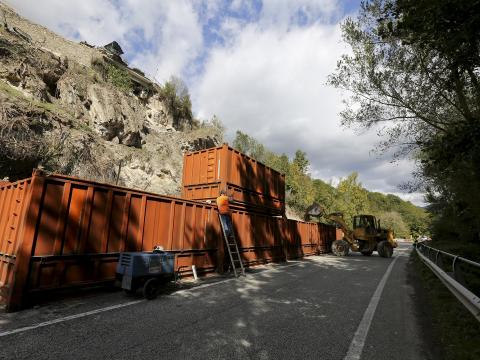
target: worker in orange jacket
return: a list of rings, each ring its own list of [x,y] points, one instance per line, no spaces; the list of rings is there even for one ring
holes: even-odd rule
[[[222,189],[220,192],[220,196],[218,196],[216,200],[218,211],[220,216],[220,220],[221,220],[227,234],[234,230],[233,229],[230,210],[229,205],[231,199],[227,194],[226,190]]]

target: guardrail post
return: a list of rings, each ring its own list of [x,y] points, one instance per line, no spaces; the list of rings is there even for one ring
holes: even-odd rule
[[[453,276],[456,280],[456,261],[458,257],[459,256],[455,256],[452,263],[452,270]]]
[[[453,270],[453,276],[455,280],[464,286],[466,285],[466,283],[463,275],[461,271],[461,268],[458,268],[457,263],[457,258],[460,256],[455,256],[452,266]]]
[[[443,256],[441,252],[439,252],[438,255],[438,262],[437,264],[443,271],[444,267],[443,260]]]

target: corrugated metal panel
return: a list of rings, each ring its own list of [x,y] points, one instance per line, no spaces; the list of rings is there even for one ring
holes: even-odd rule
[[[124,251],[151,251],[155,245],[162,245],[164,249],[178,253],[176,267],[181,271],[195,263],[200,271],[213,271],[217,266],[217,251],[222,242],[216,209],[208,204],[188,201],[62,176],[45,176],[36,173],[33,178],[0,188],[2,258],[1,267],[4,290],[9,290],[9,277],[14,263],[5,256],[13,252],[20,261],[15,268],[15,282],[10,301],[13,307],[22,303],[26,283],[28,292],[35,292],[43,290],[113,280],[118,253]],[[36,184],[31,192],[34,196],[29,204],[27,189],[32,181]],[[25,236],[17,244],[18,232],[24,232]],[[18,218],[23,219],[24,226],[17,226]]]
[[[183,197],[196,200],[211,199],[217,198],[219,189],[229,188],[240,194],[243,202],[250,202],[255,206],[263,203],[267,208],[272,202],[276,208],[284,209],[285,195],[285,180],[284,175],[247,156],[234,149],[225,145],[221,147],[208,149],[192,153],[185,154],[184,159],[183,188],[184,186]],[[248,194],[247,198],[244,194]]]
[[[22,227],[22,222],[25,217],[25,213],[27,208],[31,179],[27,179],[13,183],[5,183],[0,186],[0,302],[4,302],[9,290],[9,286],[13,275],[13,271],[16,259]]]
[[[256,193],[234,185],[226,184],[227,194],[233,198],[232,207],[271,214],[275,216],[284,214],[285,209],[285,203],[277,199],[268,197],[262,194]],[[208,200],[213,201],[219,196],[220,189],[224,188],[219,182],[211,184],[187,186],[183,188],[183,198],[190,200],[195,200],[204,201]]]
[[[336,238],[335,239],[336,234],[336,230],[335,226],[324,224],[319,224],[320,236],[319,252],[320,254],[327,253],[331,252],[331,246],[333,242]]]
[[[287,220],[284,224],[283,238],[284,240],[284,248],[289,259],[294,259],[306,256],[330,252],[331,243],[335,238],[335,227],[330,225],[319,223],[308,223],[292,220]]]
[[[189,153],[184,156],[183,177],[183,184],[186,185],[208,184],[216,182],[220,180],[221,161],[220,157],[223,147],[219,147],[217,148],[212,148],[192,153]]]
[[[223,271],[226,258],[216,208],[205,203],[164,196],[58,175],[45,176],[37,171],[32,178],[0,187],[0,277],[3,293],[9,295],[8,299],[3,298],[11,310],[22,306],[25,296],[46,290],[109,281],[113,279],[119,251],[151,251],[156,244],[176,253],[176,271],[188,273],[194,263],[200,272]],[[300,257],[316,253],[322,241],[322,231],[320,225],[300,222],[233,209],[233,221],[243,259],[249,265]]]
[[[273,217],[262,214],[249,213],[242,211],[232,210],[232,218],[240,252],[241,252],[243,260],[247,266],[277,261],[284,261],[285,257],[282,245],[282,230],[284,219]]]

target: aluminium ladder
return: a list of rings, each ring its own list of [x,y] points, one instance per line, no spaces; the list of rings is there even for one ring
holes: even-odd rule
[[[242,262],[237,243],[234,233],[233,228],[228,234],[226,230],[220,214],[219,213],[219,217],[224,237],[226,246],[229,256],[231,265],[230,265],[233,270],[235,277],[237,277],[241,275],[246,276],[244,267]]]

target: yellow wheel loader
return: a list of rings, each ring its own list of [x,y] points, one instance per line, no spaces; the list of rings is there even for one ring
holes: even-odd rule
[[[342,213],[333,213],[325,216],[326,218],[336,223],[342,230],[344,234],[343,240],[335,240],[332,244],[332,252],[338,256],[344,256],[348,255],[349,251],[360,251],[364,256],[369,256],[376,250],[381,257],[389,258],[392,256],[394,248],[398,246],[394,238],[393,230],[389,229],[385,229],[380,226],[380,220],[377,220],[375,216],[371,215],[358,215],[353,217],[353,231],[348,227],[344,221]]]
[[[344,235],[343,240],[335,240],[332,244],[332,252],[338,256],[344,256],[348,255],[349,251],[361,252],[364,256],[369,256],[376,250],[381,257],[391,258],[394,249],[398,245],[394,239],[394,232],[390,229],[385,229],[380,226],[380,220],[378,220],[372,215],[358,215],[353,217],[353,230],[350,229],[344,221],[343,214],[338,212],[325,215],[325,209],[317,203],[313,203],[307,210],[304,217],[305,221],[310,221],[311,217],[325,218],[336,223],[339,228],[343,231]]]

